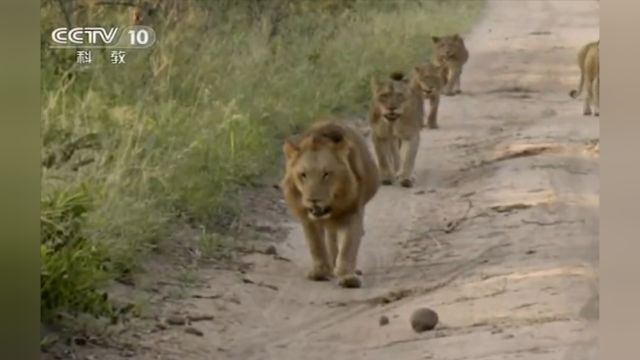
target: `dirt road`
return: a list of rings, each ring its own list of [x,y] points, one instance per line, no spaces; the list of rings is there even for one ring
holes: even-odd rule
[[[258,253],[245,259],[254,266],[244,274],[210,274],[209,292],[222,292],[222,297],[192,299],[182,305],[191,311],[213,313],[216,321],[197,323],[204,336],[178,332],[152,335],[146,339],[155,359],[350,359],[432,359],[445,360],[544,359],[583,360],[596,358],[599,174],[599,159],[591,141],[599,138],[599,118],[581,116],[582,102],[570,99],[567,92],[578,84],[579,74],[575,59],[578,46],[599,37],[598,1],[495,1],[490,1],[485,17],[466,38],[471,57],[462,77],[463,95],[442,99],[438,131],[424,130],[417,162],[417,185],[410,190],[394,186],[382,188],[367,210],[366,232],[358,265],[364,273],[364,288],[353,290],[340,289],[334,283],[307,282],[302,275],[309,259],[300,228],[293,222],[287,238],[276,244],[279,255],[292,261],[282,261]],[[416,335],[408,324],[412,310],[424,305],[437,311],[441,320],[436,330]],[[383,314],[391,321],[384,327],[377,322]]]

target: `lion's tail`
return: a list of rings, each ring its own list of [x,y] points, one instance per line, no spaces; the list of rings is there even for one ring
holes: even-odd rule
[[[584,63],[584,58],[586,54],[586,53],[585,49],[582,49],[578,57],[578,59],[580,70],[580,80],[579,84],[578,89],[572,89],[569,93],[570,97],[574,98],[574,99],[581,95],[584,85],[585,74]]]
[[[569,93],[570,97],[574,98],[574,99],[579,97],[582,92],[583,87],[584,83],[584,75],[582,70],[581,73],[580,81],[578,89],[572,89]]]

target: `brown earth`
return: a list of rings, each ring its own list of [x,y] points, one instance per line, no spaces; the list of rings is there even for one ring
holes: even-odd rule
[[[449,360],[546,359],[581,360],[596,359],[598,295],[599,147],[599,118],[583,116],[581,102],[568,97],[569,90],[576,87],[580,76],[575,57],[580,46],[599,37],[599,3],[595,1],[489,1],[485,16],[466,39],[471,56],[462,76],[463,95],[442,98],[439,130],[423,130],[416,168],[416,188],[383,187],[367,209],[366,228],[358,263],[363,272],[364,288],[345,290],[330,282],[310,282],[302,276],[310,259],[299,227],[285,213],[279,199],[253,204],[254,208],[269,203],[271,218],[253,226],[280,238],[268,252],[243,256],[244,270],[199,269],[203,282],[184,291],[180,300],[165,301],[163,312],[180,309],[185,313],[213,315],[185,321],[191,325],[158,325],[151,331],[132,335],[131,346],[125,351],[110,351],[101,347],[85,348],[77,358],[110,359],[330,359],[428,359]],[[439,322],[434,331],[414,333],[409,320],[414,309],[425,306],[438,312]],[[288,235],[278,229],[282,224],[290,229]],[[383,327],[378,322],[383,315],[389,320]]]

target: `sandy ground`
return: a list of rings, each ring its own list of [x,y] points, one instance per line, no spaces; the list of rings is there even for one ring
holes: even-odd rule
[[[302,277],[310,259],[299,227],[291,221],[289,236],[274,245],[282,258],[256,253],[243,260],[253,265],[243,274],[215,271],[205,274],[208,284],[178,303],[185,311],[212,314],[215,320],[193,323],[202,336],[171,328],[144,336],[133,359],[350,359],[385,359],[491,360],[504,359],[595,360],[598,316],[598,245],[599,159],[592,143],[599,138],[599,118],[581,116],[582,101],[570,99],[568,92],[578,84],[579,74],[575,59],[579,46],[599,37],[599,3],[595,1],[495,1],[490,1],[484,18],[466,38],[471,56],[462,76],[463,95],[442,99],[438,130],[423,130],[417,163],[415,188],[383,187],[368,208],[358,267],[364,272],[364,288],[345,290],[330,282],[309,282]],[[416,334],[408,323],[413,309],[425,306],[436,310],[441,320],[434,331]],[[379,317],[388,316],[389,325],[379,326]],[[98,359],[119,357],[93,356]]]

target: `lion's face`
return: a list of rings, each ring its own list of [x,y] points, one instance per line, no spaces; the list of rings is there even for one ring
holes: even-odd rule
[[[353,176],[348,164],[348,145],[343,137],[331,137],[315,134],[302,139],[296,143],[290,140],[285,142],[284,149],[287,160],[287,175],[299,194],[302,205],[311,219],[327,219],[331,217],[336,201],[343,200],[348,184],[353,182]]]
[[[409,82],[404,75],[398,74],[393,74],[392,77],[384,79],[372,79],[372,90],[375,103],[385,120],[392,122],[401,117],[410,102],[411,96],[411,90]]]
[[[442,74],[442,70],[440,67],[429,64],[430,65],[416,66],[415,69],[416,77],[416,81],[424,97],[429,97],[438,91],[439,91],[443,84]]]
[[[458,54],[458,50],[463,46],[463,39],[457,34],[446,36],[433,36],[432,39],[433,45],[434,43],[436,57],[441,61],[449,61],[456,60]]]

